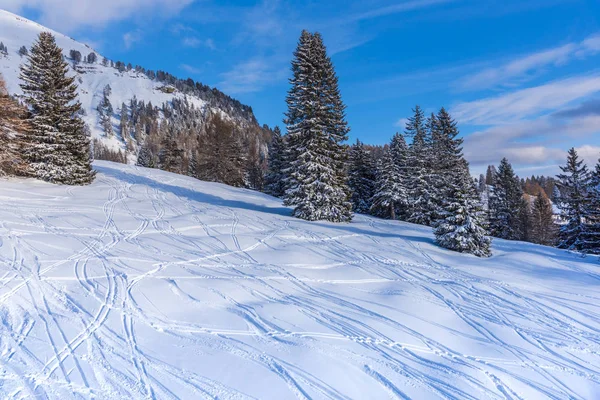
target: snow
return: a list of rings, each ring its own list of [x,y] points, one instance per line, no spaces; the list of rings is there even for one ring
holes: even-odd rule
[[[44,31],[49,31],[55,36],[57,45],[63,49],[63,54],[68,56],[71,49],[79,51],[85,58],[90,52],[95,52],[99,58],[95,64],[79,63],[76,70],[70,64],[70,73],[76,76],[76,82],[79,87],[78,91],[79,97],[86,115],[82,118],[90,128],[93,137],[100,140],[111,149],[126,149],[125,144],[120,136],[106,137],[98,120],[97,107],[102,98],[103,89],[108,83],[112,89],[110,100],[115,111],[113,118],[114,130],[118,133],[118,113],[122,103],[129,105],[129,101],[135,96],[141,101],[150,102],[155,106],[171,101],[174,97],[183,98],[183,94],[176,92],[172,94],[166,93],[160,90],[164,83],[151,80],[144,75],[133,70],[121,72],[109,66],[105,67],[101,63],[103,56],[92,48],[69,37],[12,13],[0,9],[0,39],[8,48],[8,56],[0,55],[0,73],[4,76],[10,93],[18,95],[22,94],[19,84],[19,65],[27,60],[18,54],[19,48],[24,45],[29,49],[39,34]],[[188,101],[199,108],[206,107],[206,103],[198,97],[188,96]]]
[[[270,196],[150,169],[97,161],[98,179],[89,187],[56,186],[32,180],[0,180],[0,398],[157,398],[290,399],[294,398],[537,399],[600,399],[600,273],[597,259],[530,244],[495,240],[492,258],[485,259],[453,253],[436,247],[429,228],[359,215],[349,224],[302,221],[289,216],[292,211]]]

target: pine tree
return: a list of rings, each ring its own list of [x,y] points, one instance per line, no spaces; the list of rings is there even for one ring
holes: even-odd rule
[[[407,200],[407,194],[406,189],[402,181],[402,177],[400,169],[398,165],[394,159],[390,150],[386,150],[382,158],[379,163],[377,170],[377,179],[375,185],[375,193],[371,201],[372,203],[370,211],[374,215],[391,219],[397,219],[397,209],[405,207]]]
[[[515,174],[511,165],[505,157],[501,161],[494,179],[495,185],[492,191],[489,202],[489,208],[490,230],[492,236],[509,240],[525,240],[522,221],[526,212],[523,208],[526,206],[523,200],[523,192],[518,178]]]
[[[107,137],[111,137],[113,134],[112,118],[114,110],[110,101],[112,90],[108,83],[103,89],[102,98],[97,108],[100,123]]]
[[[371,200],[374,194],[375,176],[375,169],[372,157],[361,142],[357,140],[356,144],[351,147],[349,161],[348,184],[352,193],[351,199],[354,211],[358,213],[368,213],[371,207]]]
[[[589,206],[589,199],[586,192],[590,182],[590,178],[588,170],[585,164],[579,158],[575,149],[571,148],[568,153],[567,164],[560,167],[563,173],[558,175],[560,192],[560,197],[557,205],[561,209],[563,218],[568,222],[560,227],[558,248],[580,251],[585,251],[586,247],[586,219]]]
[[[269,148],[268,171],[265,180],[265,184],[266,192],[271,195],[277,197],[282,197],[285,192],[285,175],[284,173],[285,167],[284,163],[285,141],[281,134],[280,128],[276,126],[273,131]]]
[[[129,116],[127,107],[125,103],[122,103],[121,107],[119,127],[120,134],[122,139],[126,140],[130,138],[130,129],[131,131],[129,120]]]
[[[87,184],[93,181],[95,174],[92,170],[90,156],[90,140],[80,116],[81,106],[77,98],[77,88],[73,77],[68,76],[68,64],[64,61],[61,49],[56,44],[54,37],[49,32],[42,32],[32,47],[26,63],[21,66],[21,86],[31,113],[29,121],[32,129],[25,137],[27,144],[25,155],[29,162],[33,175],[49,182],[69,184]]]
[[[486,172],[486,185],[490,186],[494,186],[495,184],[495,179],[497,172],[497,171],[494,165],[489,165]]]
[[[8,53],[8,48],[2,43],[4,42],[0,42],[0,54],[1,54],[6,56]]]
[[[585,212],[586,231],[584,236],[585,244],[585,253],[600,254],[600,159],[596,165],[594,170],[591,172],[588,186],[586,190],[587,191],[586,214]]]
[[[18,52],[18,53],[21,57],[29,55],[28,54],[28,50],[25,46],[21,46]]]
[[[463,253],[469,253],[481,257],[489,257],[491,253],[490,249],[491,239],[486,236],[484,215],[477,192],[469,173],[467,163],[463,160],[448,183],[447,197],[443,201],[441,209],[441,218],[436,224],[434,232],[438,245],[451,250]]]
[[[405,135],[412,138],[408,153],[405,172],[409,199],[408,203],[407,220],[413,223],[430,226],[432,225],[436,206],[434,202],[433,192],[432,147],[432,133],[436,130],[437,120],[433,115],[427,123],[419,106],[416,106],[414,110],[414,116],[410,118],[405,130]]]
[[[349,129],[345,120],[345,107],[341,99],[337,79],[332,62],[328,56],[320,34],[303,31],[292,61],[292,70],[293,76],[290,80],[291,86],[286,99],[288,106],[285,122],[289,136],[287,158],[285,204],[294,206],[294,216],[308,220],[327,220],[337,222],[350,221],[352,217],[352,205],[349,200],[350,192],[347,184],[346,167],[347,155],[346,148],[342,143],[346,140]]]
[[[533,203],[531,215],[531,242],[552,247],[556,241],[556,225],[553,220],[553,213],[552,204],[543,190],[541,190],[538,194]]]

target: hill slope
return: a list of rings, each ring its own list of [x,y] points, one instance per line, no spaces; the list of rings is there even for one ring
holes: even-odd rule
[[[55,186],[31,180],[0,180],[0,397],[5,398],[148,398],[259,398],[263,399],[318,398],[515,399],[524,398],[585,399],[600,398],[600,277],[596,258],[580,258],[555,249],[496,240],[492,259],[481,259],[449,252],[435,246],[428,228],[358,215],[352,224],[311,223],[291,218],[277,200],[252,191],[203,182],[164,172],[98,161],[98,180],[89,187]]]
[[[22,94],[19,84],[19,65],[27,60],[17,53],[22,45],[29,49],[41,31],[49,31],[55,36],[58,46],[63,49],[63,54],[68,57],[70,50],[80,51],[82,58],[93,52],[97,54],[98,61],[92,64],[81,62],[74,67],[70,62],[70,73],[77,77],[79,99],[85,112],[83,118],[90,129],[93,137],[98,139],[111,149],[127,151],[125,140],[118,134],[107,138],[99,122],[97,107],[102,99],[103,90],[107,84],[112,88],[111,100],[115,113],[112,117],[115,132],[118,132],[119,109],[123,103],[129,105],[131,99],[135,98],[146,103],[151,103],[155,106],[170,102],[175,98],[182,99],[186,96],[189,103],[200,109],[209,108],[231,120],[240,126],[258,126],[250,107],[239,104],[217,107],[205,99],[194,95],[186,95],[173,87],[165,88],[168,84],[149,77],[136,69],[120,71],[110,66],[104,66],[101,61],[103,57],[93,49],[68,37],[22,17],[0,9],[0,39],[8,48],[8,55],[0,55],[0,73],[5,76],[10,94]],[[216,96],[228,97],[215,89],[203,88],[211,99]]]

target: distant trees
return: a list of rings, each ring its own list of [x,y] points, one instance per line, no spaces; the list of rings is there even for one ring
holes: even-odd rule
[[[236,134],[234,125],[226,121],[217,114],[213,114],[207,122],[207,130],[206,134],[200,137],[198,168],[197,174],[199,178],[204,180],[224,183],[233,186],[244,186],[244,176],[245,156],[239,136]]]
[[[494,185],[490,196],[489,203],[490,232],[493,236],[504,239],[515,240],[523,240],[525,237],[525,233],[521,224],[522,214],[527,206],[523,198],[523,192],[518,178],[515,174],[511,165],[506,158],[502,158],[499,167],[493,178]]]
[[[101,126],[107,137],[111,137],[113,134],[112,116],[114,111],[112,105],[110,101],[112,90],[108,83],[103,90],[102,97],[97,107],[99,122]]]
[[[93,180],[95,175],[91,167],[89,138],[86,133],[85,126],[80,117],[81,105],[77,99],[76,86],[73,77],[68,76],[68,65],[63,59],[61,48],[56,45],[55,38],[49,32],[42,32],[32,47],[26,62],[21,67],[21,87],[30,112],[28,119],[31,129],[24,135],[25,147],[24,154],[33,175],[40,179],[55,183],[72,184],[88,184]]]
[[[24,57],[28,55],[28,48],[27,50],[26,46],[21,46],[18,52],[18,54],[22,57]]]
[[[28,111],[15,100],[9,96],[6,84],[0,73],[0,176],[9,175],[27,175],[27,169],[26,163],[22,156],[23,147],[23,135],[31,128],[26,120]]]
[[[87,63],[92,64],[97,62],[97,57],[96,53],[92,52],[87,55],[85,60],[86,62]]]
[[[78,50],[71,49],[69,53],[69,57],[73,62],[74,66],[82,61],[82,57],[81,52],[77,51]]]
[[[4,55],[4,56],[8,55],[8,49],[4,44],[3,42],[0,42],[0,55]]]
[[[283,197],[285,193],[285,153],[286,149],[285,145],[285,141],[281,134],[280,128],[276,126],[273,131],[269,146],[268,169],[265,179],[265,192],[276,197]]]
[[[349,158],[348,184],[352,194],[351,199],[353,206],[353,210],[358,213],[368,213],[371,208],[372,200],[375,193],[375,182],[376,178],[374,161],[371,155],[362,142],[358,140],[351,148]]]

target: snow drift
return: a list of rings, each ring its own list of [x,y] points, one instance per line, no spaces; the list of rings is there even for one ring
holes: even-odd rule
[[[383,399],[387,398],[516,399],[522,398],[589,399],[600,398],[600,276],[596,258],[584,258],[559,250],[528,244],[495,240],[492,259],[481,259],[449,252],[435,246],[429,228],[358,215],[352,224],[336,224],[295,220],[277,199],[255,192],[196,180],[165,172],[97,161],[98,179],[89,187],[56,186],[31,180],[0,180],[0,398],[140,398]]]

